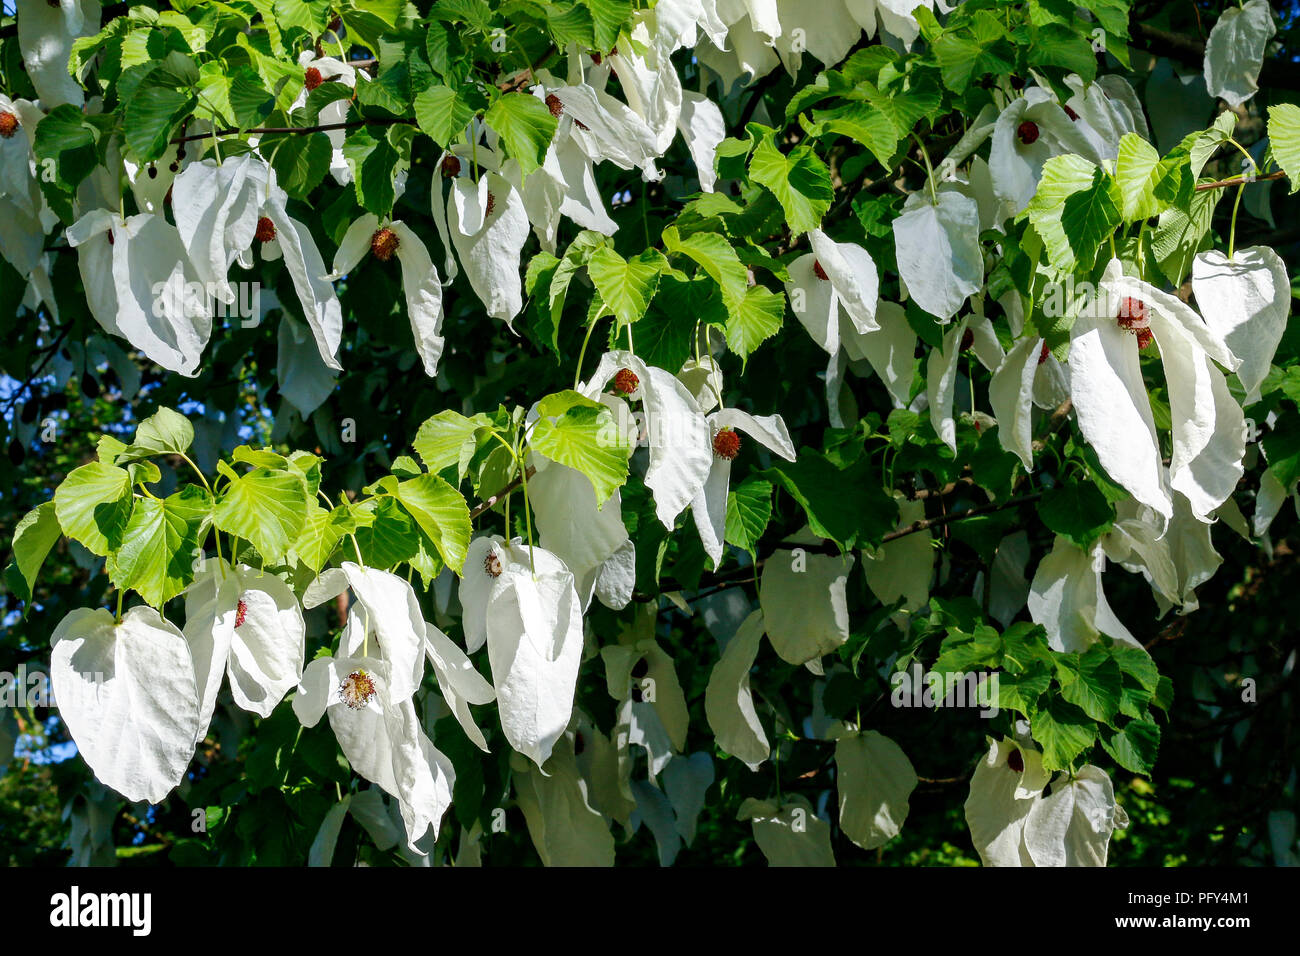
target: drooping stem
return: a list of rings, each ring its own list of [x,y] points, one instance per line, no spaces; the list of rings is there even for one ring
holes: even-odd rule
[[[1228,251],[1228,257],[1229,261],[1233,260],[1235,247],[1235,232],[1239,207],[1246,183],[1243,181],[1242,185],[1238,187],[1237,194],[1234,202],[1230,228],[1230,233]]]
[[[601,319],[597,318],[590,323],[582,344],[575,373],[574,390],[577,390],[581,382],[582,371],[583,363],[588,344],[596,326]]]

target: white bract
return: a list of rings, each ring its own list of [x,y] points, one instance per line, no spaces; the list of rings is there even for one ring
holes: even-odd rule
[[[401,266],[403,289],[415,344],[426,374],[435,376],[446,342],[441,334],[443,317],[442,288],[437,270],[423,242],[407,225],[399,220],[380,221],[374,214],[366,213],[352,223],[340,243],[329,279],[337,279],[354,270],[368,253],[385,263],[395,254]]]
[[[1137,499],[1168,519],[1173,513],[1170,489],[1184,493],[1197,517],[1206,520],[1228,498],[1241,475],[1244,450],[1244,414],[1229,391],[1224,374],[1214,363],[1232,371],[1242,364],[1210,326],[1181,300],[1137,278],[1124,275],[1119,260],[1111,260],[1102,279],[1097,302],[1074,324],[1069,358],[1071,390],[1080,428],[1109,475]],[[1116,316],[1121,308],[1146,316],[1129,321],[1147,321],[1162,360],[1172,421],[1173,455],[1167,472],[1164,468],[1149,399],[1141,371],[1137,336],[1121,326]],[[1141,303],[1141,310],[1124,303]]]
[[[237,260],[245,269],[253,266],[253,243],[259,240],[264,259],[283,258],[323,362],[332,369],[341,368],[336,357],[342,334],[342,310],[330,282],[324,277],[324,262],[306,226],[289,216],[286,207],[287,195],[278,187],[273,169],[253,152],[217,163],[211,160],[192,163],[177,175],[173,187],[173,208],[181,240],[200,281],[219,302],[232,303],[238,298],[228,279],[229,268]]]
[[[205,286],[190,261],[179,230],[160,217],[146,212],[123,219],[119,214],[98,208],[87,213],[66,230],[68,245],[78,247],[78,261],[90,311],[105,330],[124,339],[162,368],[189,376],[197,376],[201,355],[213,330]]]
[[[921,308],[945,323],[957,314],[970,296],[982,288],[984,273],[983,256],[979,242],[979,209],[976,201],[951,188],[943,188],[933,198],[926,190],[909,194],[901,213],[893,222],[898,269],[907,291]]]
[[[1099,135],[1085,123],[1073,121],[1048,89],[1036,86],[1025,89],[1023,96],[1015,98],[999,115],[993,130],[989,165],[995,194],[1009,204],[1011,213],[1019,213],[1034,196],[1044,165],[1049,158],[1067,153],[1079,154],[1093,163],[1100,163],[1107,148]]]
[[[1266,0],[1249,0],[1238,8],[1228,7],[1216,22],[1206,43],[1204,65],[1205,83],[1211,95],[1222,98],[1231,109],[1235,109],[1251,98],[1258,89],[1258,80],[1267,45],[1276,32],[1271,6]]]
[[[451,801],[455,778],[454,767],[421,729],[412,700],[398,698],[391,691],[389,662],[371,657],[317,657],[306,666],[292,705],[303,726],[313,728],[326,713],[337,741],[354,770],[398,799],[410,849],[417,854],[422,852],[415,844],[431,826],[436,839],[442,818]],[[358,621],[353,627],[365,629]]]
[[[119,622],[105,609],[76,609],[61,621],[51,638],[50,674],[61,717],[86,762],[99,780],[133,801],[159,802],[182,781],[200,730],[199,693],[190,648],[183,634],[148,606],[130,608]]]
[[[288,585],[275,575],[243,565],[231,566],[222,559],[207,559],[186,592],[186,622],[183,631],[193,656],[200,695],[200,725],[196,738],[202,740],[211,721],[223,673],[227,674],[232,695],[239,707],[266,718],[301,677],[305,647],[305,626],[297,599]]]
[[[713,454],[713,461],[705,483],[692,501],[691,507],[697,529],[706,553],[717,568],[722,558],[732,462],[742,447],[741,433],[756,439],[765,447],[788,461],[795,461],[795,450],[784,422],[779,415],[754,416],[735,408],[723,408],[707,417],[712,436],[710,448]]]
[[[654,494],[657,515],[666,528],[671,530],[682,511],[702,493],[713,467],[712,431],[708,421],[688,388],[674,376],[662,369],[649,366],[630,352],[616,350],[604,354],[591,378],[578,389],[587,398],[597,398],[609,382],[623,369],[630,370],[636,377],[636,387],[627,398],[641,400],[645,425],[645,441],[649,449],[649,463],[644,481]]]
[[[476,538],[469,546],[460,586],[466,647],[471,654],[486,642],[504,735],[512,747],[542,768],[570,721],[583,645],[581,606],[572,573],[558,557],[540,548],[527,546],[518,538],[508,543],[498,536]]]
[[[1236,372],[1247,393],[1243,403],[1248,406],[1260,398],[1260,389],[1285,328],[1290,309],[1290,283],[1285,262],[1269,247],[1256,246],[1236,250],[1231,259],[1216,249],[1197,254],[1192,265],[1192,288],[1199,308],[1207,324],[1241,362]]]

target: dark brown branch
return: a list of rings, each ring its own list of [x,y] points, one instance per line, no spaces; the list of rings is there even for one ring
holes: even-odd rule
[[[521,485],[525,477],[530,478],[536,473],[536,467],[529,466],[524,476],[518,476],[503,488],[470,511],[471,520],[475,519],[492,508],[501,500]]]
[[[1254,182],[1264,182],[1277,180],[1285,178],[1286,174],[1281,169],[1271,173],[1249,179],[1238,177],[1198,184],[1194,187],[1196,191],[1201,191],[1242,185]]]

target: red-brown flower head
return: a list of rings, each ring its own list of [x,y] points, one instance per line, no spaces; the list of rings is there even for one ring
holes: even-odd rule
[[[722,428],[715,435],[713,441],[713,449],[716,456],[728,461],[734,460],[741,447],[741,439],[738,433],[729,428]]]
[[[400,244],[398,237],[391,229],[385,227],[376,231],[372,237],[371,244],[371,252],[378,259],[385,262],[391,259]]]

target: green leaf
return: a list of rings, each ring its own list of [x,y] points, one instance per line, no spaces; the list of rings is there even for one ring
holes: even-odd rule
[[[1103,170],[1079,156],[1069,154],[1050,158],[1044,167],[1038,190],[1026,209],[1026,214],[1045,244],[1051,264],[1060,270],[1092,269],[1100,245],[1110,238],[1121,221],[1122,195],[1114,180]]]
[[[548,416],[547,410],[539,408],[543,416],[536,424],[529,439],[530,448],[552,460],[578,470],[590,480],[595,490],[598,504],[602,504],[627,480],[629,448],[622,442],[611,412],[604,406],[596,408],[587,404],[575,405],[554,418]]]
[[[463,477],[468,460],[466,447],[471,455],[474,447],[474,438],[476,430],[491,425],[488,417],[482,413],[467,417],[451,410],[444,410],[431,417],[420,426],[412,446],[430,472],[437,473],[454,464],[459,466],[459,477]]]
[[[813,125],[808,129],[809,135],[820,136],[828,134],[844,135],[866,147],[882,166],[888,167],[899,143],[899,135],[894,123],[880,110],[864,102],[851,102],[828,111],[813,111]]]
[[[64,533],[80,542],[95,554],[103,556],[119,547],[131,514],[133,501],[129,474],[125,469],[99,462],[92,462],[71,471],[56,490],[54,498],[56,514]]]
[[[1131,771],[1149,777],[1157,759],[1161,734],[1159,727],[1149,716],[1145,719],[1130,720],[1120,731],[1103,730],[1100,739],[1101,746],[1118,764]]]
[[[115,586],[136,591],[150,605],[158,608],[184,590],[193,580],[196,560],[201,554],[200,544],[212,515],[213,500],[206,490],[195,486],[189,486],[165,499],[143,498],[137,502],[124,536],[122,547],[109,556],[106,569]]]
[[[306,199],[321,182],[329,171],[333,150],[331,143],[323,131],[309,134],[266,135],[261,146],[273,156],[272,166],[275,171],[278,184],[293,198]]]
[[[1115,517],[1114,508],[1094,483],[1067,479],[1044,494],[1037,504],[1037,510],[1044,523],[1052,531],[1066,537],[1085,551],[1097,538],[1108,531]]]
[[[249,541],[267,562],[276,562],[283,558],[291,545],[296,541],[306,518],[307,497],[305,483],[300,475],[262,467],[233,478],[223,490],[214,510],[214,523],[218,529]]]
[[[630,261],[624,259],[609,246],[596,249],[588,262],[588,273],[605,304],[613,313],[620,327],[635,323],[644,315],[658,286],[660,276],[666,264],[663,254],[654,249],[647,249]]]
[[[758,543],[770,522],[772,511],[772,483],[756,479],[748,479],[728,493],[724,539],[729,543],[738,547],[756,557]]]
[[[437,475],[427,474],[398,484],[395,493],[398,500],[414,519],[419,527],[433,542],[445,564],[458,574],[462,571],[471,533],[471,524],[468,507],[464,498],[454,487]]]
[[[275,98],[267,89],[257,71],[251,65],[243,64],[227,76],[228,102],[235,122],[243,129],[257,126],[272,114],[275,108]]]
[[[1097,644],[1081,655],[1062,655],[1057,657],[1057,676],[1064,699],[1079,707],[1090,717],[1101,722],[1109,723],[1119,709],[1122,684],[1122,674],[1118,665],[1104,646]]]
[[[16,568],[21,576],[20,580],[23,587],[15,589],[20,600],[30,601],[39,571],[52,546],[62,536],[63,532],[56,514],[54,501],[47,501],[25,515],[16,526],[12,542],[13,559],[10,568]]]
[[[1078,757],[1093,746],[1096,736],[1096,725],[1078,708],[1066,702],[1054,699],[1039,711],[1031,723],[1032,738],[1043,747],[1043,764],[1045,769],[1051,771],[1068,769]]]
[[[505,94],[488,108],[484,120],[500,137],[510,155],[519,161],[522,172],[526,175],[541,166],[555,130],[557,119],[540,99],[529,94],[516,92]]]
[[[748,287],[748,272],[732,245],[722,236],[715,233],[696,233],[682,238],[677,229],[670,226],[662,234],[665,247],[670,253],[685,255],[697,263],[720,287],[725,302],[732,306],[742,301]]]
[[[367,129],[353,131],[344,144],[343,153],[354,176],[357,199],[363,208],[381,218],[387,218],[395,201],[395,190],[393,180],[393,170],[399,156],[387,139],[375,139]]]
[[[194,441],[194,429],[188,418],[172,409],[162,407],[153,415],[141,422],[137,429],[131,446],[125,452],[130,455],[141,453],[152,455],[165,454],[184,454]]]
[[[1088,39],[1068,27],[1051,24],[1034,31],[1032,41],[1028,46],[1028,63],[1037,66],[1056,66],[1068,73],[1076,73],[1087,83],[1092,83],[1097,74],[1097,58]]]
[[[34,149],[40,171],[44,160],[54,159],[54,185],[66,191],[74,191],[98,164],[96,149],[99,136],[97,128],[88,121],[81,109],[70,104],[63,104],[52,110],[36,124],[34,142]]]
[[[1289,179],[1289,194],[1293,194],[1300,189],[1300,106],[1289,103],[1268,106],[1268,131],[1273,158]]]
[[[632,0],[581,0],[590,12],[593,25],[594,41],[599,52],[607,53],[617,45],[618,35],[634,11]]]
[[[457,90],[435,83],[418,93],[414,100],[414,113],[419,128],[431,137],[439,147],[446,149],[462,134],[475,111]]]
[[[785,312],[785,296],[771,291],[762,286],[756,285],[747,289],[743,298],[738,302],[730,313],[726,325],[726,336],[728,347],[742,359],[742,364],[762,343],[776,334],[780,329]]]
[[[419,549],[419,536],[417,526],[411,515],[400,507],[397,501],[387,496],[358,503],[357,510],[369,516],[370,520],[367,524],[356,529],[355,536],[361,551],[361,558],[367,566],[390,569],[415,557]]]
[[[314,574],[319,574],[331,558],[344,534],[348,531],[352,518],[347,508],[336,508],[328,511],[316,501],[308,499],[305,520],[291,553]]]
[[[879,479],[864,455],[847,468],[841,469],[821,452],[802,447],[795,462],[779,462],[766,472],[787,490],[803,508],[813,533],[835,541],[843,548],[875,544],[896,527],[898,516],[897,502],[881,487]]]
[[[1122,215],[1127,222],[1137,222],[1159,215],[1168,205],[1168,201],[1162,202],[1157,198],[1156,187],[1168,173],[1168,169],[1162,164],[1155,148],[1135,133],[1126,133],[1120,140],[1115,171],[1115,179],[1122,197]]]
[[[1212,243],[1209,233],[1215,209],[1224,190],[1210,189],[1192,192],[1186,208],[1176,205],[1162,213],[1153,234],[1151,248],[1161,272],[1175,287],[1179,286],[1190,269],[1195,255]]]
[[[833,199],[833,190],[828,169],[809,147],[799,146],[784,156],[776,147],[771,137],[765,137],[759,143],[750,160],[749,170],[752,180],[770,190],[780,203],[786,214],[790,230],[795,237],[819,226]]]
[[[161,158],[168,148],[168,141],[180,123],[193,108],[198,99],[192,94],[161,86],[142,86],[126,103],[124,117],[125,138],[129,150],[139,162],[149,162]]]

